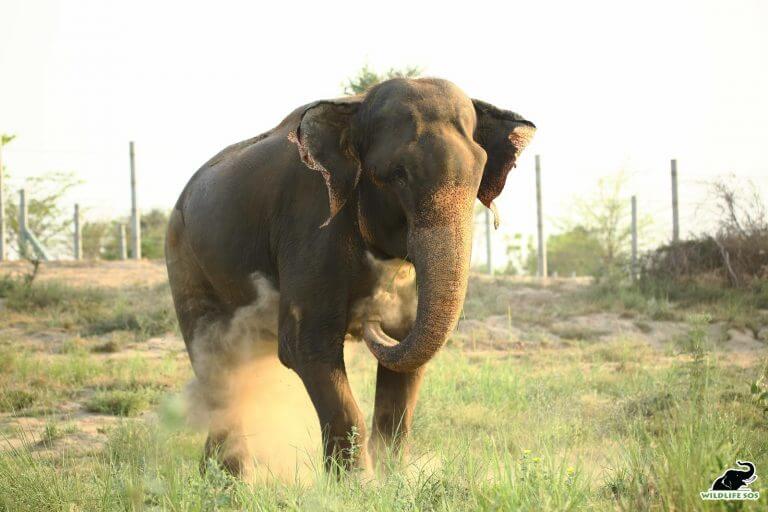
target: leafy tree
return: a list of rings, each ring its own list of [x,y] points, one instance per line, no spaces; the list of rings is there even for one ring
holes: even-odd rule
[[[71,253],[71,244],[67,244],[65,235],[71,234],[73,221],[71,213],[64,205],[64,198],[72,189],[81,183],[72,172],[55,171],[26,179],[23,186],[27,193],[27,215],[28,229],[36,236],[43,246],[50,250],[59,250],[66,253]],[[18,197],[15,192],[16,187],[7,186],[5,192],[5,213],[9,242],[9,246],[19,252],[19,210]],[[9,177],[6,169],[5,177],[7,182]]]
[[[164,249],[165,237],[169,216],[168,212],[158,209],[153,209],[146,213],[141,215],[141,231],[142,239],[141,243],[142,249],[142,257],[149,259],[158,259],[164,257]]]
[[[561,233],[548,236],[547,241],[547,254],[548,272],[568,275],[573,272],[579,275],[593,275],[597,277],[618,278],[623,274],[628,264],[631,246],[630,201],[625,192],[627,177],[623,172],[613,176],[601,178],[591,195],[577,199],[573,206],[573,212],[565,219],[560,221]],[[650,223],[650,216],[644,216],[637,220],[640,240]],[[537,253],[532,247],[526,265],[527,270],[535,273]]]
[[[126,235],[127,251],[130,257],[131,229],[130,218],[123,217],[113,220],[89,222],[83,226],[83,253],[86,258],[101,258],[111,260],[118,259],[120,254],[118,230],[120,224],[126,225]],[[167,212],[159,209],[154,209],[141,215],[141,234],[142,258],[157,259],[164,257],[164,248],[165,234],[169,217]]]
[[[6,145],[12,141],[16,135],[0,134],[0,152],[2,149],[2,147]],[[4,178],[1,181],[5,182],[6,173],[5,167],[0,160],[0,177]],[[2,203],[7,205],[7,201],[8,198],[4,191],[1,192],[5,195],[1,198],[3,199]],[[3,232],[0,236],[7,236],[7,233]],[[2,241],[7,243],[6,238]],[[0,256],[6,256],[4,254]],[[7,247],[7,245],[4,246]],[[7,248],[6,251],[7,254]]]
[[[565,232],[547,236],[547,266],[549,275],[569,276],[573,274],[581,276],[598,275],[603,267],[602,249],[598,240],[593,232],[581,226],[577,226]],[[529,273],[535,274],[537,267],[537,252],[531,241],[531,245],[525,267]]]
[[[421,75],[422,69],[416,66],[408,66],[402,69],[392,68],[383,73],[378,73],[372,69],[367,64],[353,77],[348,79],[343,85],[343,93],[346,95],[353,95],[362,93],[377,84],[383,81],[394,78],[413,78]]]
[[[620,173],[615,176],[601,178],[598,182],[596,189],[590,197],[577,199],[575,204],[576,222],[590,232],[598,243],[604,270],[612,270],[626,262],[628,255],[631,236],[630,213],[630,202],[623,192],[628,179],[624,173]]]
[[[119,250],[118,229],[119,221],[94,221],[85,223],[82,229],[82,235],[83,254],[86,259],[96,259],[98,258],[112,260],[120,258]]]
[[[503,273],[509,275],[519,275],[527,271],[527,261],[524,256],[523,234],[521,233],[515,233],[511,235],[505,235],[507,263]],[[532,244],[532,237],[527,237],[527,245],[529,249]]]
[[[18,189],[23,187],[27,193],[27,216],[28,228],[47,249],[71,253],[73,247],[67,241],[66,234],[71,234],[73,221],[71,212],[64,204],[64,199],[69,192],[82,182],[71,172],[55,171],[27,178],[22,185],[11,186],[10,177],[6,167],[4,169],[5,193],[4,204],[9,246],[19,253],[19,218]],[[0,144],[6,145],[16,137],[4,134],[0,136]]]

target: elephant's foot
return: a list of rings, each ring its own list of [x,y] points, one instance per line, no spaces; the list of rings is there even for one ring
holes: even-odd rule
[[[380,431],[376,430],[371,435],[369,442],[369,451],[372,463],[377,469],[385,468],[393,464],[396,465],[405,460],[408,454],[407,432],[384,433]]]
[[[348,425],[337,430],[337,435],[327,436],[324,444],[325,464],[326,469],[331,473],[338,474],[349,471],[367,471],[370,467],[364,428],[361,423],[360,425]]]
[[[200,465],[201,474],[205,474],[209,464],[214,463],[226,472],[237,477],[245,477],[253,471],[253,462],[250,456],[245,437],[239,429],[212,428],[206,440],[203,458]]]

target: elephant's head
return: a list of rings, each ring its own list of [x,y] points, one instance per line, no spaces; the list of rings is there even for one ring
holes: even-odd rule
[[[322,173],[327,185],[330,204],[329,222],[348,200],[356,202],[360,232],[371,250],[376,256],[405,258],[412,262],[416,270],[418,293],[416,320],[408,335],[399,343],[384,332],[375,317],[365,324],[364,337],[369,348],[381,364],[394,371],[413,371],[428,361],[442,346],[458,320],[467,287],[474,201],[477,197],[487,207],[492,208],[492,202],[502,191],[508,173],[534,134],[535,125],[517,114],[468,97],[452,83],[436,79],[394,79],[377,85],[364,95],[338,100],[318,102],[307,108],[293,137],[306,164]]]

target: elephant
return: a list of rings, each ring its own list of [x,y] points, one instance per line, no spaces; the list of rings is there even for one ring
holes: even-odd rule
[[[426,363],[439,351],[458,321],[468,283],[474,199],[495,211],[493,201],[502,191],[508,174],[537,129],[535,125],[518,114],[469,97],[451,81],[433,78],[394,78],[355,96],[315,101],[297,108],[273,129],[224,149],[201,167],[184,188],[170,215],[165,247],[167,269],[177,317],[196,378],[212,407],[226,406],[216,388],[258,338],[274,335],[279,361],[299,376],[311,400],[321,427],[325,466],[347,469],[363,466],[368,452],[374,460],[386,449],[403,454]],[[370,437],[349,384],[342,351],[347,335],[362,338],[377,361],[373,422]],[[236,426],[210,427],[204,453],[235,474],[242,471],[244,462]],[[414,300],[399,303],[404,313],[395,315],[385,299],[381,302],[383,273],[394,261],[415,271]],[[247,315],[258,316],[259,328],[236,328]],[[358,437],[354,450],[350,432]]]
[[[710,490],[737,490],[752,483],[757,477],[755,474],[755,467],[753,463],[746,461],[737,461],[737,465],[749,467],[747,470],[728,469],[719,477],[713,483]]]

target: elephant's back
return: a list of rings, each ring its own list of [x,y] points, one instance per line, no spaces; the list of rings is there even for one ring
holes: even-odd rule
[[[175,230],[183,230],[183,236],[186,241],[185,249],[190,251],[216,290],[229,290],[232,283],[243,282],[256,271],[268,276],[274,274],[272,252],[272,220],[274,211],[278,209],[285,174],[293,163],[287,138],[273,130],[267,133],[228,147],[210,160],[194,174],[178,199],[174,212],[181,219]],[[240,294],[231,290],[235,296]]]

